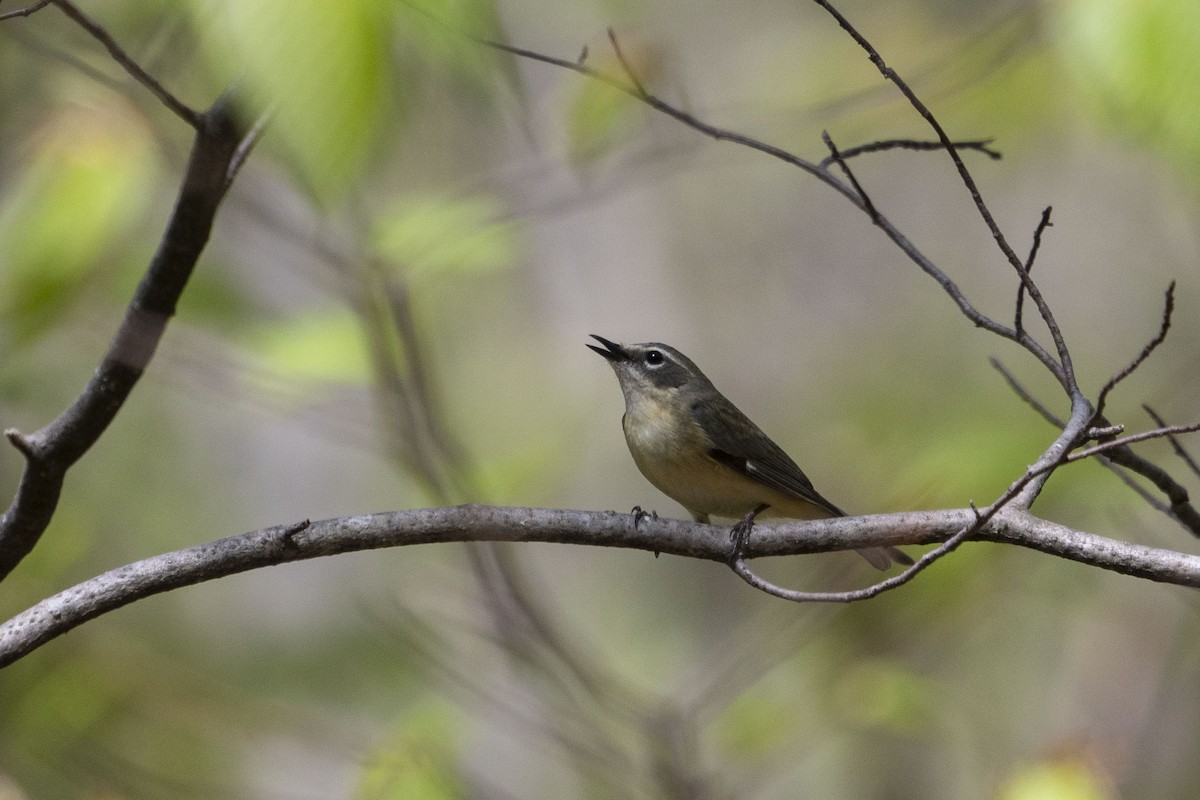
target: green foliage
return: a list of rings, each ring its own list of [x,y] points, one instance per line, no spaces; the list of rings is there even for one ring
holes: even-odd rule
[[[389,91],[388,49],[393,5],[383,0],[358,0],[336,3],[294,3],[287,0],[226,0],[193,3],[208,52],[217,65],[234,64],[258,105],[271,113],[270,138],[278,141],[300,177],[322,200],[334,199],[361,177],[369,150],[380,130],[381,112]]]
[[[7,189],[0,213],[0,315],[13,342],[24,343],[58,322],[89,284],[91,276],[113,258],[114,248],[129,235],[147,209],[157,167],[152,137],[137,113],[115,96],[103,95],[86,106],[64,103],[49,114],[30,143],[27,165]]]
[[[1117,796],[1106,784],[1105,780],[1092,765],[1083,759],[1069,758],[1025,765],[1007,780],[998,793],[997,800],[1114,800]]]
[[[616,149],[627,140],[645,118],[646,106],[627,94],[602,80],[573,81],[570,87],[564,110],[567,153],[575,165],[586,165],[599,160]],[[601,52],[586,59],[587,65],[600,74],[609,76],[626,85],[632,84],[625,65],[650,92],[661,70],[660,55],[654,47],[633,37],[621,37],[621,51],[626,63],[621,63],[606,40]]]
[[[1200,88],[1200,4],[1175,0],[1075,0],[1062,6],[1060,22],[1064,36],[1059,39],[1065,63],[1074,70],[1078,92],[1101,121],[1159,153],[1182,170],[1193,183],[1200,181],[1200,117],[1195,110]]]
[[[584,81],[575,87],[566,109],[566,131],[568,148],[572,161],[578,164],[590,163],[608,154],[628,136],[637,121],[643,117],[642,106],[624,93],[608,85],[595,81]]]
[[[250,336],[249,346],[266,364],[273,373],[293,379],[337,383],[363,383],[369,380],[371,372],[360,320],[347,308],[336,308],[328,310],[309,312],[290,319],[266,323]]]
[[[369,758],[363,769],[361,780],[354,795],[355,800],[450,800],[463,797],[467,794],[457,771],[460,717],[451,706],[431,698],[424,706],[405,715],[403,724]]]
[[[415,198],[397,202],[377,216],[373,239],[374,248],[384,259],[400,266],[410,278],[459,273],[476,274],[509,267],[517,257],[516,226],[502,219],[503,209],[494,198],[484,195],[474,195],[451,200],[436,198]]]

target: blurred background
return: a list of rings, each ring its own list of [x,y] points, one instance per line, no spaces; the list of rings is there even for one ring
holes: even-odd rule
[[[987,363],[995,355],[1057,414],[1067,402],[1024,351],[971,327],[944,294],[843,198],[790,166],[697,133],[573,72],[483,48],[475,39],[499,40],[616,72],[608,25],[649,89],[701,118],[820,161],[823,129],[843,148],[888,137],[931,138],[924,124],[824,11],[807,2],[424,0],[297,4],[276,0],[97,0],[84,6],[153,76],[197,109],[234,84],[251,109],[271,106],[271,121],[217,218],[216,230],[154,362],[110,430],[70,473],[52,528],[0,590],[0,619],[90,576],[139,558],[282,522],[464,501],[685,514],[638,475],[619,432],[622,401],[610,369],[583,346],[588,334],[676,345],[798,461],[824,495],[854,514],[990,503],[1055,435]],[[0,798],[976,798],[1073,800],[1194,797],[1200,781],[1200,634],[1196,595],[1010,547],[970,543],[905,588],[850,607],[793,606],[755,592],[718,564],[567,546],[425,546],[350,555],[258,571],[153,598],[89,623],[0,672]],[[993,138],[1004,160],[965,154],[999,223],[1022,255],[1044,206],[1055,208],[1034,272],[1061,323],[1084,386],[1093,393],[1157,331],[1167,282],[1178,280],[1176,325],[1164,348],[1114,396],[1109,416],[1135,430],[1150,427],[1142,402],[1175,423],[1200,419],[1197,311],[1200,306],[1200,6],[1186,0],[843,1],[838,6],[908,80],[955,139]],[[167,220],[190,144],[189,131],[53,6],[0,26],[0,424],[34,431],[65,408],[98,362]],[[944,154],[893,152],[856,158],[855,170],[877,206],[986,312],[1010,321],[1017,284]],[[1196,540],[1091,462],[1056,473],[1034,511],[1103,536],[1194,552]],[[758,563],[765,575],[799,589],[848,589],[876,578],[853,554]],[[23,464],[16,450],[0,447],[0,490],[11,499]],[[1140,450],[1185,478],[1166,442]]]

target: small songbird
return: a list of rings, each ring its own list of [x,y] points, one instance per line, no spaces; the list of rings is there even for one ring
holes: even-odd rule
[[[621,420],[627,444],[638,469],[655,487],[684,506],[696,521],[708,523],[711,516],[744,519],[747,533],[755,515],[812,520],[846,515],[820,494],[793,460],[716,388],[692,361],[670,346],[658,343],[620,344],[592,334],[604,346],[586,345],[609,362],[619,381],[627,407]],[[892,563],[913,564],[911,557],[893,546],[856,551],[877,568],[885,569]]]

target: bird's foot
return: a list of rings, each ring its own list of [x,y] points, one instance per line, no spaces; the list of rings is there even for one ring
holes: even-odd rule
[[[657,512],[653,510],[646,512],[640,506],[634,506],[630,513],[634,516],[634,525],[636,531],[639,527],[643,521],[648,519],[653,521],[658,519]]]
[[[637,530],[642,522],[647,519],[652,520],[657,520],[658,516],[656,511],[652,510],[649,512],[644,511],[640,506],[634,506],[630,513],[633,514],[635,531]],[[656,549],[654,553],[655,558],[658,558],[660,554]]]
[[[732,546],[729,563],[733,565],[743,560],[743,554],[753,528],[755,519],[758,515],[768,508],[768,504],[762,504],[746,514],[743,518],[733,525],[730,531],[730,538]]]

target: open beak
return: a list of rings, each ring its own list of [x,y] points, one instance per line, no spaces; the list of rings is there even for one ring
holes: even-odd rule
[[[621,345],[597,335],[592,334],[591,337],[600,342],[605,347],[603,348],[590,344],[585,345],[590,349],[603,357],[610,362],[616,362],[625,359],[626,355]]]

